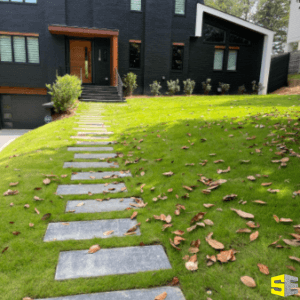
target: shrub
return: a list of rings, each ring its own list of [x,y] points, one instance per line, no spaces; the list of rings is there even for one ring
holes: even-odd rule
[[[49,90],[49,94],[52,96],[52,100],[54,104],[54,109],[57,113],[66,111],[73,106],[75,101],[81,95],[82,91],[81,85],[81,81],[77,76],[67,74],[62,77],[57,75],[56,80],[53,84],[46,84],[46,86]]]
[[[187,81],[183,81],[184,87],[184,91],[186,95],[192,95],[193,91],[195,87],[195,81],[190,79],[185,80]]]
[[[171,81],[173,80],[167,81],[168,88],[168,92],[165,94],[171,95],[169,96],[173,96],[176,92],[180,92],[180,90],[179,79],[175,80],[177,81]]]
[[[230,84],[226,84],[226,83],[219,82],[219,87],[220,85],[222,95],[223,95],[227,92],[228,92],[230,88]]]
[[[150,84],[151,92],[154,96],[156,96],[160,94],[162,94],[158,91],[163,87],[160,84],[160,82],[154,81],[153,84]]]
[[[126,75],[124,76],[123,81],[123,85],[126,89],[126,95],[131,96],[132,96],[133,92],[138,86],[136,82],[137,76],[137,75],[132,72],[130,72]]]
[[[260,83],[257,84],[255,80],[253,82],[252,80],[252,84],[251,82],[252,86],[253,94],[257,94],[264,88],[262,84]]]
[[[247,91],[245,87],[245,85],[241,85],[243,86],[239,86],[238,89],[238,94],[243,94]]]
[[[202,82],[202,85],[204,92],[205,95],[209,94],[209,91],[210,93],[212,87],[210,83],[211,83],[211,79],[209,78],[207,78],[205,82]]]

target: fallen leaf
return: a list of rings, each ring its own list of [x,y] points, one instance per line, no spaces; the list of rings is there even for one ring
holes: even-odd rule
[[[192,241],[190,245],[194,247],[199,248],[199,247],[201,243],[200,239],[199,239]]]
[[[163,227],[162,231],[166,231],[164,230],[166,229],[173,226],[172,224],[164,224]]]
[[[29,227],[34,227],[34,224],[33,223],[29,223]]]
[[[114,231],[115,230],[113,230],[109,230],[111,231],[107,231],[102,234],[105,236],[111,235]]]
[[[181,251],[181,249],[175,245],[171,238],[169,240],[171,245],[177,250]]]
[[[98,245],[94,245],[90,247],[88,251],[88,253],[92,254],[100,250],[102,248]]]
[[[175,286],[179,284],[179,280],[178,277],[174,277],[170,285],[173,286]]]
[[[213,226],[214,225],[213,221],[209,220],[211,219],[206,219],[203,221],[206,225]]]
[[[194,230],[195,228],[196,230],[197,225],[198,224],[192,226],[186,229],[188,230],[186,231],[190,232]]]
[[[234,254],[237,252],[233,249],[232,249],[225,251],[221,251],[217,256],[217,260],[223,263],[226,263],[231,260],[234,256]]]
[[[258,265],[257,263],[258,269],[259,267],[260,272],[266,275],[269,275],[269,270],[267,266],[259,263]]]
[[[171,232],[176,235],[183,235],[185,232],[181,230],[178,230]]]
[[[268,182],[270,183],[263,183],[260,185],[264,186],[268,186],[272,185],[272,182]]]
[[[257,231],[253,233],[250,235],[250,240],[251,242],[257,239],[259,235],[259,232]]]
[[[213,204],[203,204],[203,206],[207,208],[210,208],[216,205]]]
[[[2,255],[5,251],[7,251],[9,247],[5,247],[2,251]]]
[[[18,231],[14,231],[13,233],[12,231],[12,234],[18,236],[20,234],[22,234]]]
[[[278,189],[268,189],[267,191],[271,193],[277,193],[281,191]]]
[[[247,228],[242,228],[244,229],[239,229],[235,232],[238,233],[251,233],[251,230]]]
[[[202,219],[206,213],[207,212],[201,212],[199,213],[192,218],[190,224],[191,224],[198,221]]]
[[[290,265],[286,266],[287,268],[295,272],[297,270],[292,266],[288,266]]]
[[[168,172],[163,173],[163,175],[167,176],[171,176],[175,174],[174,173],[170,171]]]
[[[235,194],[231,194],[229,195],[224,196],[222,200],[224,201],[228,201],[233,200],[237,197],[239,196]]]
[[[283,239],[283,240],[287,245],[299,247],[300,245],[300,241],[296,239],[292,240],[287,239]]]
[[[252,201],[252,202],[265,205],[266,203],[267,205],[267,203],[261,200],[256,200]]]
[[[231,170],[230,165],[228,168],[224,170],[218,169],[217,172],[219,174],[231,172],[229,171]]]
[[[44,199],[37,197],[39,196],[34,196],[34,200],[39,201],[45,200]]]
[[[7,191],[3,193],[3,196],[6,196],[19,194],[19,191],[17,190],[9,190],[11,189],[7,190]]]
[[[49,185],[51,182],[52,181],[48,178],[47,178],[43,180],[43,182],[45,185]]]
[[[197,261],[195,262],[189,261],[185,263],[185,265],[186,269],[190,271],[194,271],[198,270],[198,263]]]
[[[138,214],[139,213],[135,211],[135,213],[134,211],[130,218],[131,220],[135,218]]]
[[[173,190],[171,187],[169,190],[168,188],[168,191],[169,193],[174,191]]]
[[[16,186],[20,183],[19,182],[15,182],[14,184],[13,182],[8,185],[10,186]]]
[[[294,257],[295,256],[290,256],[288,257],[292,260],[294,260],[300,263],[300,258]]]
[[[247,179],[251,181],[255,181],[257,179],[253,176],[248,176]]]
[[[180,241],[185,241],[185,239],[183,237],[179,236],[175,236],[174,239],[174,243],[176,246],[180,244],[182,242]]]
[[[61,178],[65,178],[69,175],[63,174],[65,175],[61,175]]]
[[[41,219],[42,220],[46,220],[50,218],[51,217],[51,213],[48,213],[44,215]]]
[[[186,150],[190,148],[186,146],[182,146],[184,147],[182,147],[180,148]]]
[[[24,207],[25,208],[29,208],[31,206],[29,204],[25,204]]]
[[[224,249],[224,245],[221,243],[211,238],[211,237],[213,234],[213,232],[212,232],[205,238],[207,242],[210,246],[216,250],[222,250]]]
[[[279,236],[279,239],[271,243],[268,247],[276,245],[280,240],[282,236]]]
[[[188,251],[190,253],[195,254],[199,252],[200,251],[199,248],[195,247],[190,247]]]
[[[154,300],[163,300],[167,297],[167,293],[165,292],[163,292],[163,293],[157,296],[156,296]]]
[[[288,223],[293,222],[293,220],[289,218],[280,218],[279,221],[280,222],[284,223]]]
[[[278,216],[274,215],[273,216],[273,217],[277,223],[279,223],[279,219]]]
[[[236,212],[240,217],[245,218],[249,218],[253,219],[254,217],[255,216],[251,214],[243,211],[241,210],[236,209],[232,208],[231,209],[231,210]]]
[[[256,287],[256,283],[255,283],[254,279],[248,276],[244,276],[239,279],[243,282],[242,283],[249,287]]]
[[[39,214],[41,213],[35,208],[36,213]]]
[[[191,187],[187,186],[183,186],[183,188],[189,191],[193,191],[193,189]]]

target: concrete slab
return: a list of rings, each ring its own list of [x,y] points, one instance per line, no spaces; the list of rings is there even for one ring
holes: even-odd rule
[[[105,145],[114,144],[117,142],[115,141],[100,141],[96,142],[92,141],[77,141],[76,144],[79,145]]]
[[[88,125],[101,126],[106,124],[102,123],[105,121],[103,119],[102,122],[93,122],[83,121],[75,122],[75,123],[83,125]]]
[[[107,129],[106,128],[98,127],[93,127],[89,128],[85,127],[76,127],[78,128],[73,128],[74,130],[83,131],[90,131],[94,133],[95,131],[98,132],[107,132]]]
[[[93,159],[110,158],[116,158],[117,156],[117,154],[115,153],[107,153],[91,154],[82,154],[78,153],[76,154],[75,154],[74,158],[77,159]]]
[[[102,131],[98,131],[90,132],[92,131],[88,131],[86,132],[80,132],[76,133],[79,135],[77,136],[93,135],[110,135],[114,134],[114,132]]]
[[[170,269],[172,268],[163,247],[159,245],[154,246],[132,247],[127,247],[107,249],[102,249],[93,254],[88,254],[88,250],[61,252],[60,254],[55,276],[55,280],[63,280],[75,278],[93,277],[122,274],[127,274],[165,269]]]
[[[63,168],[118,168],[119,166],[119,165],[114,163],[100,162],[65,162]]]
[[[67,202],[67,204],[65,212],[74,211],[74,213],[92,213],[103,212],[118,211],[122,211],[126,209],[126,208],[133,207],[129,204],[131,203],[135,203],[133,199],[129,198],[117,198],[113,199],[100,201],[94,200],[71,200]],[[84,205],[78,206],[77,205],[81,203],[84,203]]]
[[[90,193],[95,194],[104,193],[102,192],[109,193],[116,193],[124,191],[122,189],[126,188],[125,184],[123,183],[119,183],[117,184],[107,184],[109,185],[102,184],[98,184],[66,185],[59,185],[57,189],[57,195],[86,195]]]
[[[88,180],[103,179],[104,177],[111,176],[116,176],[119,178],[127,177],[131,177],[132,176],[131,173],[109,172],[92,172],[94,173],[88,172],[78,172],[77,174],[73,174],[71,177],[71,180]],[[111,179],[109,178],[104,178],[107,179]],[[92,177],[94,178],[91,178]]]
[[[113,147],[68,147],[68,151],[85,151],[89,152],[94,151],[113,151]],[[111,143],[107,143],[103,144],[105,142],[99,143],[101,142],[87,142],[83,143],[80,143],[80,145],[108,145]]]
[[[120,219],[104,220],[84,221],[80,221],[64,223],[49,223],[44,239],[45,242],[50,241],[82,240],[97,238],[124,237],[126,232],[137,224],[137,220],[133,220],[129,219]],[[108,235],[104,235],[104,233],[113,230],[114,232]],[[137,236],[141,234],[139,229],[139,227],[136,232]]]
[[[94,140],[107,139],[111,137],[107,136],[96,137],[92,136],[72,136],[69,138],[76,139],[85,139]]]
[[[0,131],[0,151],[1,151],[17,138],[30,131],[32,130],[26,129],[22,130],[18,129],[3,129],[1,130]]]
[[[167,286],[165,287],[154,288],[148,289],[141,289],[131,290],[119,291],[100,293],[69,296],[55,298],[41,299],[36,300],[142,300],[153,300],[157,296],[165,292],[168,294],[166,300],[186,300],[182,292],[178,287],[173,287]]]

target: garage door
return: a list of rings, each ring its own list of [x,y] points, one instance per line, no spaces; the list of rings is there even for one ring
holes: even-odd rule
[[[0,95],[1,103],[2,127],[4,128],[27,129],[32,129],[40,126],[45,124],[44,119],[46,111],[42,104],[48,102],[48,96],[32,95]]]

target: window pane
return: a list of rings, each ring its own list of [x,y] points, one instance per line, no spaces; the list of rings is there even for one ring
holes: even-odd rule
[[[180,14],[184,15],[185,13],[185,0],[176,0],[175,3],[175,14]]]
[[[0,58],[1,62],[12,62],[12,49],[11,40],[11,36],[0,35]]]
[[[37,3],[37,0],[25,0],[25,3]]]
[[[251,41],[235,34],[233,34],[231,33],[229,37],[229,42],[231,43],[238,44],[247,45],[251,45]]]
[[[26,58],[25,41],[25,37],[15,36],[13,37],[14,55],[14,61],[17,62],[26,62]]]
[[[131,10],[137,11],[141,11],[141,0],[131,0]]]
[[[235,50],[229,50],[228,63],[227,70],[231,70],[235,71],[236,69],[237,55],[237,51]]]
[[[210,25],[205,23],[204,25],[203,32],[204,41],[213,42],[225,42],[225,31],[216,27]]]
[[[140,64],[141,56],[141,44],[137,43],[130,43],[130,68],[140,68],[141,62]]]
[[[11,2],[23,2],[23,0],[11,0]]]
[[[214,61],[214,70],[222,70],[223,68],[223,62],[224,50],[215,50]]]
[[[184,46],[173,46],[172,55],[172,70],[183,70],[183,62]]]
[[[9,0],[0,0],[0,2],[9,2]]]
[[[27,42],[28,58],[28,62],[31,63],[38,63],[40,62],[39,57],[39,45],[38,38],[28,37],[27,38]]]

